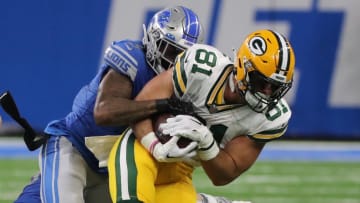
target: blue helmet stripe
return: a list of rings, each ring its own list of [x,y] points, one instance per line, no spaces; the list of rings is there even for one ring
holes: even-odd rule
[[[200,24],[197,17],[191,10],[183,8],[185,15],[186,19],[185,20],[185,33],[188,35],[185,35],[182,37],[188,41],[195,43],[197,42],[197,39],[200,33]]]

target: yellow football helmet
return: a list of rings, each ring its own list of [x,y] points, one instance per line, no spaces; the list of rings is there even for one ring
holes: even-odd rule
[[[246,101],[251,108],[257,112],[263,112],[272,109],[276,104],[286,93],[292,86],[295,63],[295,54],[287,38],[277,32],[270,30],[258,30],[248,35],[242,44],[237,53],[234,65],[235,65],[235,78],[237,82],[237,87],[240,93],[244,96]]]

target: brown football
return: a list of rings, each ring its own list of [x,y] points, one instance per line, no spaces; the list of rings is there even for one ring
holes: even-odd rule
[[[163,134],[161,130],[159,129],[159,125],[166,122],[167,118],[174,117],[172,114],[166,113],[165,114],[161,114],[156,116],[152,119],[153,123],[153,128],[156,135],[161,143],[165,143],[172,137],[168,134]],[[189,139],[184,137],[182,137],[178,140],[177,145],[181,148],[183,148],[189,145],[189,144],[193,141]]]

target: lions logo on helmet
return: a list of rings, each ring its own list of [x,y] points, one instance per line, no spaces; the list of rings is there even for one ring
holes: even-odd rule
[[[271,109],[287,92],[292,86],[295,63],[295,57],[293,49],[287,39],[279,33],[271,30],[259,30],[248,35],[238,51],[235,62],[235,75],[239,92],[244,96],[247,103],[255,112],[263,112]]]
[[[178,5],[177,7],[167,8],[156,13],[151,20],[146,30],[145,26],[143,26],[144,34],[143,43],[146,49],[146,58],[149,65],[153,68],[156,73],[159,73],[167,69],[172,66],[177,55],[196,43],[202,43],[204,38],[203,29],[198,17],[192,10]]]

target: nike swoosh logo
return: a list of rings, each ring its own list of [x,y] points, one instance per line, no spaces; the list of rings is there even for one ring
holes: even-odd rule
[[[170,156],[168,153],[166,157],[169,158],[178,158],[180,157]]]
[[[202,123],[192,117],[191,120],[195,122],[200,125],[202,125]]]

